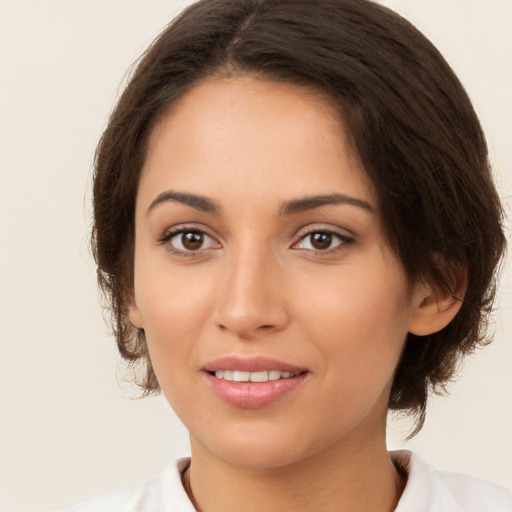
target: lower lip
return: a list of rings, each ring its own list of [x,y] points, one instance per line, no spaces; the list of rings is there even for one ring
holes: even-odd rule
[[[210,388],[216,396],[229,405],[236,407],[248,409],[256,409],[264,407],[280,399],[300,386],[304,381],[306,377],[306,373],[300,374],[294,377],[258,383],[246,382],[235,382],[217,378],[212,374],[205,372],[206,380]]]

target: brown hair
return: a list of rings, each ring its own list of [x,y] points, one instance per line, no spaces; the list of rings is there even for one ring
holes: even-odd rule
[[[284,81],[319,89],[338,104],[366,171],[377,191],[384,230],[390,245],[403,264],[411,282],[422,278],[441,293],[455,293],[462,268],[467,270],[467,290],[459,313],[444,330],[421,338],[409,334],[394,380],[388,407],[417,413],[417,432],[423,424],[428,392],[441,390],[452,377],[461,358],[486,341],[486,325],[495,293],[494,274],[505,245],[501,224],[502,210],[491,177],[485,140],[477,116],[459,80],[434,46],[407,21],[384,7],[367,0],[202,0],[190,6],[164,30],[145,53],[115,108],[97,149],[94,180],[94,222],[92,242],[98,268],[99,284],[111,308],[118,347],[125,360],[145,362],[146,370],[142,388],[148,393],[159,389],[148,355],[144,332],[135,330],[127,318],[127,300],[133,283],[134,213],[138,182],[151,129],[165,110],[201,80],[218,74],[255,75],[263,79]]]

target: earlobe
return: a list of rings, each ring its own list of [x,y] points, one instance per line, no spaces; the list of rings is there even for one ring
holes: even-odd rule
[[[139,329],[143,328],[142,322],[139,310],[137,309],[135,305],[130,305],[129,310],[129,319],[133,326]]]
[[[133,326],[139,329],[143,329],[143,325],[140,313],[136,305],[133,291],[130,295],[128,302],[129,303],[128,312],[128,317]]]
[[[437,291],[427,284],[419,283],[413,295],[413,311],[411,315],[409,327],[409,332],[418,336],[425,336],[440,331],[450,323],[459,311],[462,305],[462,301],[466,290],[467,282],[466,272],[464,270],[458,277],[455,293]]]

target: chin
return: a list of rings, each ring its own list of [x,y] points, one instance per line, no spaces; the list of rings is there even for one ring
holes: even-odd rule
[[[283,449],[283,446],[277,447],[272,445],[260,443],[261,444],[249,443],[244,446],[235,445],[221,450],[215,455],[226,464],[246,469],[270,469],[288,466],[303,460],[305,454],[300,454],[291,450]]]
[[[331,445],[328,439],[317,440],[308,442],[308,437],[304,431],[291,429],[289,425],[278,428],[259,428],[254,424],[251,428],[229,428],[219,431],[219,436],[211,435],[211,432],[201,439],[195,441],[191,436],[192,448],[192,453],[194,457],[194,446],[199,447],[200,452],[205,450],[217,459],[231,466],[248,469],[266,469],[279,468],[296,464],[313,457]]]

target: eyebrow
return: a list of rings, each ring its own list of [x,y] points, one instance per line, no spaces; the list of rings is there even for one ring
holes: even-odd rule
[[[375,210],[371,204],[364,200],[343,194],[331,194],[309,196],[285,202],[280,206],[280,216],[288,216],[324,206],[345,204],[358,207],[372,213]],[[148,213],[161,204],[168,202],[178,202],[186,205],[203,212],[208,213],[219,214],[221,210],[220,206],[212,199],[196,194],[180,192],[169,190],[160,194],[151,204],[148,209]]]
[[[374,211],[374,207],[368,202],[364,200],[343,194],[327,194],[325,195],[321,195],[309,196],[283,203],[280,209],[280,216],[286,216],[296,214],[312,209],[324,206],[345,204],[361,208],[372,213]]]
[[[175,191],[169,190],[159,195],[151,204],[148,209],[148,213],[161,204],[168,202],[178,202],[189,206],[200,211],[208,213],[219,214],[220,212],[220,207],[216,202],[206,197],[190,193],[177,192]]]

